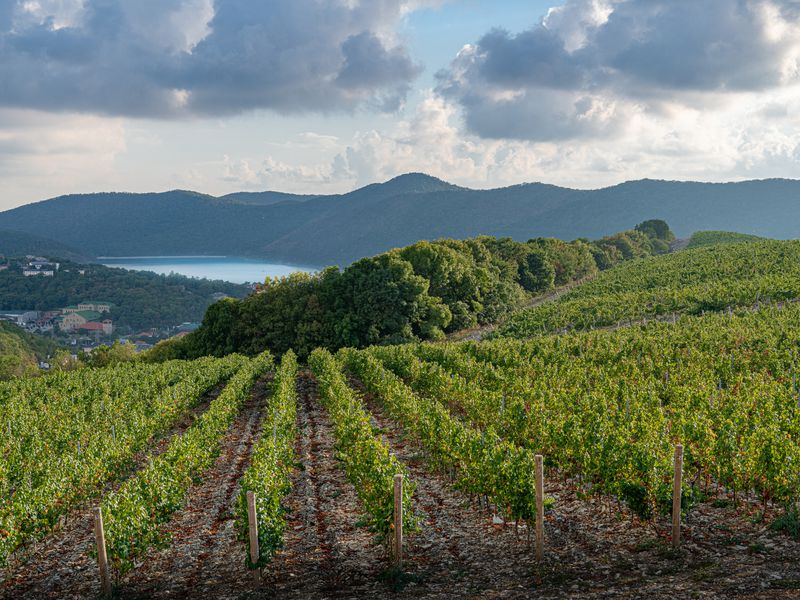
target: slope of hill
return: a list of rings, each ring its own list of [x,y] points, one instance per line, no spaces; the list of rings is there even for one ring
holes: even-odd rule
[[[54,277],[24,277],[16,266],[0,273],[0,310],[54,310],[92,299],[100,299],[114,303],[112,317],[120,333],[131,333],[145,328],[174,326],[187,321],[199,321],[218,293],[241,298],[251,291],[246,286],[220,281],[199,280],[177,275],[158,275],[154,273],[105,267],[101,265],[81,265],[65,262]]]
[[[37,358],[43,358],[55,351],[56,345],[48,340],[29,334],[20,328],[8,322],[0,321],[0,380],[29,375],[37,372]]]
[[[800,219],[800,180],[769,180],[719,184],[641,180],[597,190],[576,190],[536,183],[489,190],[470,190],[419,173],[405,175],[342,195],[302,196],[272,192],[231,194],[220,198],[188,191],[141,194],[110,193],[64,196],[0,213],[0,229],[15,230],[55,240],[93,256],[168,255],[207,255],[252,256],[298,264],[347,264],[359,258],[425,239],[448,237],[461,239],[479,235],[509,236],[519,240],[546,235],[568,240],[580,237],[597,238],[655,216],[668,221],[680,238],[700,229],[736,231],[775,238],[796,238]]]
[[[59,242],[19,231],[0,231],[0,255],[9,256],[17,256],[34,255],[52,258],[62,258],[74,261],[88,261],[89,257],[75,249]]]
[[[688,241],[687,248],[695,248],[714,245],[738,243],[763,240],[764,238],[757,236],[733,232],[721,231],[700,231],[693,234]]]
[[[692,315],[749,307],[763,303],[791,301],[800,298],[800,241],[763,240],[742,244],[717,244],[624,263],[602,273],[592,280],[550,302],[516,312],[499,327],[495,335],[501,337],[527,338],[565,330],[583,330],[627,324],[653,318],[672,319],[680,315]]]

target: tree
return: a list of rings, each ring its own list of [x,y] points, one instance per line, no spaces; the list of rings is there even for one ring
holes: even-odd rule
[[[566,242],[553,238],[537,238],[528,241],[531,247],[540,249],[551,263],[555,271],[554,281],[555,285],[563,285],[593,275],[597,272],[597,267],[589,245],[585,242],[578,240],[571,242]]]
[[[555,267],[541,248],[532,248],[528,246],[528,250],[524,255],[518,266],[518,277],[520,285],[526,290],[533,293],[541,293],[546,291],[553,287],[555,279]]]
[[[130,362],[136,358],[136,348],[134,344],[126,342],[122,343],[116,341],[110,346],[104,345],[97,348],[89,354],[85,354],[81,355],[82,360],[88,365],[94,367],[105,367],[125,362]]]
[[[226,298],[213,304],[208,308],[200,328],[185,338],[190,357],[195,357],[207,355],[216,356],[224,356],[235,352],[240,349],[242,339],[240,333],[240,302],[231,298]]]
[[[664,220],[657,219],[653,219],[642,222],[635,227],[635,230],[643,233],[652,239],[660,240],[668,243],[673,241],[675,237],[669,226]]]
[[[449,310],[438,298],[433,298],[428,294],[429,282],[424,278],[414,274],[411,264],[394,253],[386,253],[375,257],[362,259],[351,265],[337,278],[333,281],[331,290],[335,309],[329,314],[334,332],[334,339],[336,347],[351,346],[357,347],[375,344],[409,341],[426,334],[436,336],[448,325],[452,317]]]

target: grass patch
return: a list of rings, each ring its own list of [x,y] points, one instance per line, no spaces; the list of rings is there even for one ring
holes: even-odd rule
[[[400,592],[408,585],[412,583],[418,583],[422,580],[419,576],[405,572],[400,568],[393,566],[379,573],[378,578],[381,581],[394,593]]]
[[[778,517],[770,524],[770,528],[776,531],[781,531],[795,538],[800,537],[800,514],[796,507],[791,507],[782,515]]]

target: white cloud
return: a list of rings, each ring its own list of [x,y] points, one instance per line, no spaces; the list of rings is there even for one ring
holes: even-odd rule
[[[0,110],[0,210],[12,207],[26,201],[88,189],[107,189],[115,174],[115,162],[118,155],[126,150],[125,128],[120,120],[81,115],[53,115],[36,111],[12,110]]]
[[[312,164],[281,162],[277,155],[249,161],[260,165],[258,180],[242,177],[239,182],[298,192],[343,191],[412,171],[422,171],[464,186],[485,187],[505,186],[527,181],[540,181],[573,187],[596,188],[642,177],[722,181],[780,176],[797,172],[800,161],[800,89],[792,88],[767,96],[743,91],[713,112],[665,103],[658,114],[634,113],[621,134],[613,139],[581,139],[539,142],[485,139],[463,132],[458,107],[431,93],[408,119],[400,120],[391,131],[371,130],[355,134],[351,140],[329,147],[330,160]]]
[[[406,48],[394,32],[414,4],[405,0],[372,0],[365,2],[302,0],[31,0],[1,0],[0,13],[0,106],[32,108],[43,110],[175,119],[188,116],[232,115],[265,108],[284,113],[350,111],[364,107],[392,112],[400,107],[421,67],[412,61]]]
[[[516,35],[494,29],[460,53],[447,69],[439,73],[439,94],[461,107],[467,129],[480,137],[537,141],[624,138],[630,133],[629,123],[640,113],[662,113],[665,104],[706,111],[744,92],[765,93],[800,83],[800,15],[795,2],[768,0],[568,0],[561,6],[551,9],[541,23]]]

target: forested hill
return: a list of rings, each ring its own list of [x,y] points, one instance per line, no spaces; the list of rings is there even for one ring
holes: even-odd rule
[[[14,231],[0,230],[0,255],[7,256],[19,256],[32,255],[66,259],[79,262],[89,260],[89,256],[81,253],[75,249],[59,242],[20,231]]]
[[[231,255],[252,256],[305,265],[347,264],[359,258],[427,239],[449,237],[462,239],[479,235],[509,236],[521,241],[545,235],[562,239],[597,238],[654,217],[667,220],[680,238],[700,229],[736,231],[774,238],[797,238],[800,220],[800,180],[770,180],[720,184],[640,180],[598,190],[582,191],[535,183],[490,190],[470,190],[421,174],[407,174],[381,184],[374,184],[343,195],[305,196],[270,192],[233,194],[219,198],[188,191],[142,194],[113,193],[65,196],[0,213],[0,229],[20,231],[62,243],[90,256],[165,255]]]
[[[131,333],[145,328],[174,326],[187,321],[200,321],[207,307],[215,301],[215,293],[241,298],[250,291],[248,287],[226,282],[190,278],[178,275],[162,275],[141,271],[130,271],[98,265],[82,265],[66,262],[53,277],[24,277],[16,266],[0,272],[0,310],[54,310],[93,299],[100,299],[113,303],[112,317],[120,333]]]

